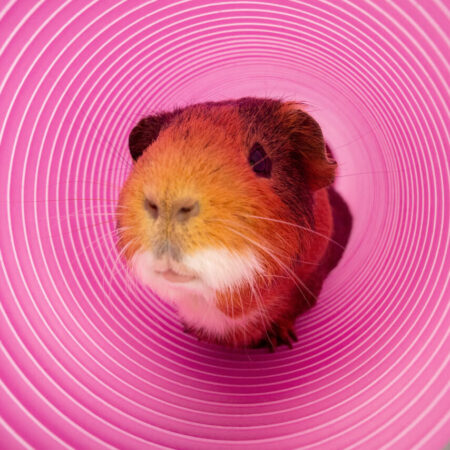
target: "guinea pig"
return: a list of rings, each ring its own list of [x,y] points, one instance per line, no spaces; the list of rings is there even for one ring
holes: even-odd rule
[[[271,351],[283,343],[291,347],[297,337],[293,327],[296,317],[314,305],[325,278],[338,262],[348,241],[352,223],[350,211],[343,199],[332,187],[337,167],[325,143],[321,128],[300,103],[272,99],[247,97],[228,101],[200,103],[142,118],[129,135],[129,145],[133,167],[120,192],[117,213],[119,249],[137,278],[160,297],[176,306],[185,330],[203,340],[235,347],[268,347]]]

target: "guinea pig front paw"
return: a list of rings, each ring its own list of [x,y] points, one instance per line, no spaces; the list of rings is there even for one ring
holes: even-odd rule
[[[275,352],[277,346],[282,345],[287,345],[291,350],[293,347],[293,342],[297,342],[298,340],[297,336],[294,330],[292,323],[286,324],[281,323],[281,324],[274,323],[269,329],[267,329],[265,334],[259,342],[255,346],[255,348],[263,348],[267,347],[270,352]]]
[[[193,331],[191,327],[186,324],[187,323],[182,322],[181,325],[182,323],[182,330],[183,332],[189,334],[193,332],[191,331]]]

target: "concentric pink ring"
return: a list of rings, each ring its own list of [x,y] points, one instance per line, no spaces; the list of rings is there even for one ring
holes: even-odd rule
[[[447,105],[448,10],[438,1],[421,2],[328,1],[118,1],[7,1],[0,12],[0,195],[1,397],[0,448],[110,447],[257,448],[442,448],[449,438],[449,317],[448,264],[449,195]],[[341,168],[337,185],[355,213],[354,231],[343,261],[330,276],[317,306],[297,321],[298,345],[270,355],[261,350],[231,350],[201,343],[183,333],[173,310],[129,277],[115,250],[114,213],[118,192],[130,168],[126,136],[139,117],[155,110],[202,101],[245,96],[274,96],[307,101],[335,151]]]

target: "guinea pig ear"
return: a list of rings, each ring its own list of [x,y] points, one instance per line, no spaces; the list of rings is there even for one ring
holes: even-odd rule
[[[157,138],[162,128],[171,120],[175,113],[162,113],[160,114],[154,115],[143,118],[139,122],[131,131],[128,142],[131,155],[135,162],[143,153]]]
[[[284,103],[287,119],[286,119],[290,132],[290,138],[295,149],[300,152],[303,165],[304,163],[306,181],[312,190],[316,190],[331,185],[334,181],[337,165],[337,163],[328,157],[325,143],[322,131],[317,121],[304,111],[304,105],[292,102]]]

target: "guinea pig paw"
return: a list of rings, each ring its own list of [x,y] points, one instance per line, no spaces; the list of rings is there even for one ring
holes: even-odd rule
[[[293,347],[293,342],[297,342],[298,340],[297,336],[292,326],[293,325],[276,325],[275,328],[277,343],[279,345],[287,345],[291,350]]]
[[[266,348],[272,353],[274,353],[276,349],[277,345],[277,340],[276,338],[271,332],[267,331],[267,335],[260,340],[254,347],[255,348]]]
[[[297,342],[298,340],[297,336],[292,326],[292,325],[277,324],[273,324],[271,328],[266,331],[266,334],[257,345],[256,348],[267,347],[271,353],[275,352],[277,346],[283,345],[287,345],[291,350],[293,347],[293,342]]]

